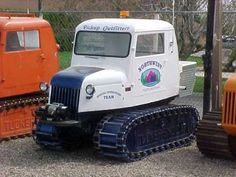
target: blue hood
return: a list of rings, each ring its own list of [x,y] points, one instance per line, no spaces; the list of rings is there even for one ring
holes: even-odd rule
[[[51,85],[54,86],[66,88],[80,88],[85,77],[93,73],[103,70],[102,68],[90,67],[84,67],[80,66],[82,67],[71,67],[65,70],[58,73],[53,77],[51,81]]]

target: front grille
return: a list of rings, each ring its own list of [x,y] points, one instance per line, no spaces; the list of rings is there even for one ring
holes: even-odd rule
[[[80,90],[75,88],[65,88],[54,86],[52,86],[51,90],[50,103],[62,103],[64,105],[69,107],[72,112],[77,112],[79,104],[79,98]]]
[[[226,124],[235,124],[236,126],[236,92],[225,91],[224,96],[224,101],[223,118],[223,123]]]

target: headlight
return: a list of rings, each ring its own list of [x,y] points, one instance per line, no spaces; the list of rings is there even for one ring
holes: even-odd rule
[[[48,89],[48,84],[44,82],[41,82],[39,86],[39,87],[41,91],[46,92]]]
[[[235,70],[236,68],[236,60],[232,61],[232,66]]]
[[[95,91],[95,88],[91,85],[87,85],[86,89],[86,93],[89,95],[93,95]]]

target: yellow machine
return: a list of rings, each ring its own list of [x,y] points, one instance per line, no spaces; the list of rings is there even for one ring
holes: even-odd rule
[[[225,84],[224,91],[224,95],[223,99],[224,101],[223,105],[222,118],[222,126],[226,132],[226,133],[230,135],[231,138],[236,137],[236,73],[231,77],[229,78]]]
[[[207,156],[211,156],[227,158],[234,158],[236,154],[236,73],[228,79],[225,84],[224,88],[223,103],[223,107],[222,112],[207,112],[203,115],[203,119],[200,122],[197,128],[197,145],[200,151]]]
[[[203,114],[203,118],[199,123],[197,127],[196,136],[197,145],[200,151],[204,154],[208,156],[220,157],[227,158],[234,158],[236,153],[236,71],[226,82],[224,88],[223,98],[222,105],[220,99],[222,95],[220,87],[221,87],[221,61],[222,56],[216,52],[221,52],[222,48],[220,44],[220,40],[214,42],[219,45],[216,51],[216,45],[214,45],[214,52],[213,49],[213,33],[216,34],[213,30],[216,22],[220,24],[221,19],[218,15],[214,17],[214,14],[221,14],[219,13],[214,13],[214,7],[219,10],[222,5],[219,1],[214,1],[208,0],[208,11],[206,45],[205,55],[203,56],[204,64],[204,81]],[[219,39],[222,35],[218,30],[217,35]],[[236,68],[235,61],[231,64]],[[212,53],[215,53],[214,57],[213,58]],[[216,97],[215,92],[218,92]],[[213,81],[219,81],[218,83]],[[218,25],[219,28],[221,25]]]

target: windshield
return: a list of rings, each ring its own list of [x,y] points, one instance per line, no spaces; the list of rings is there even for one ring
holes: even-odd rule
[[[130,43],[131,39],[131,35],[129,33],[105,32],[89,32],[81,31],[77,33],[74,50],[75,54],[80,55],[104,56],[111,57],[127,57],[129,53]]]

